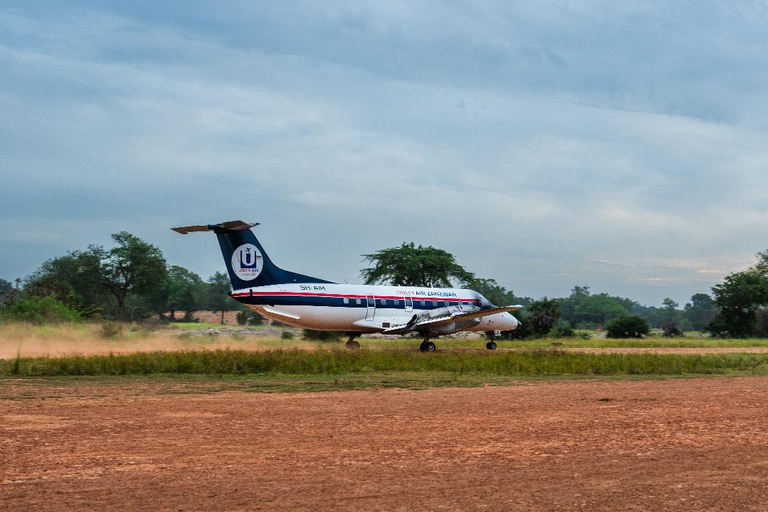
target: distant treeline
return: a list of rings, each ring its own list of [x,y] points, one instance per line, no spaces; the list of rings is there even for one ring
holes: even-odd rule
[[[228,296],[231,284],[226,274],[217,272],[206,281],[193,272],[180,266],[168,264],[160,249],[126,232],[112,235],[115,246],[109,250],[91,244],[86,251],[73,251],[45,262],[31,275],[22,281],[17,279],[16,287],[0,278],[0,315],[5,318],[37,322],[74,321],[93,318],[133,321],[142,320],[154,315],[169,319],[184,318],[191,321],[193,310],[209,310],[220,312],[238,310],[241,306]]]
[[[0,278],[0,318],[38,322],[73,321],[95,318],[129,321],[139,321],[155,315],[161,318],[192,320],[192,313],[197,310],[232,311],[241,309],[241,305],[229,297],[230,283],[226,274],[219,272],[205,280],[190,270],[167,262],[160,249],[127,232],[111,235],[115,245],[109,249],[93,244],[83,251],[74,251],[46,261],[30,276],[13,284]],[[632,299],[591,292],[589,286],[575,286],[568,297],[533,299],[529,297],[518,297],[492,279],[480,279],[468,272],[465,285],[476,290],[497,305],[523,304],[526,308],[516,314],[523,320],[523,327],[511,335],[518,337],[533,337],[549,335],[572,335],[574,330],[609,326],[615,319],[640,318],[651,327],[664,329],[666,334],[673,335],[686,331],[706,331],[716,336],[731,337],[768,336],[768,252],[761,252],[756,265],[744,271],[731,274],[709,294],[697,293],[682,307],[670,298],[664,299],[662,307],[645,306]],[[373,263],[380,265],[377,254],[367,256]],[[417,249],[433,249],[403,245],[412,252]],[[444,258],[453,263],[453,256],[445,252]]]

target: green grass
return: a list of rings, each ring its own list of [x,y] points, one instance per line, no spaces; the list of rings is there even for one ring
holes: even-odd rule
[[[580,353],[546,350],[503,352],[473,351],[448,351],[426,354],[412,350],[349,350],[334,348],[327,350],[306,351],[294,349],[253,352],[238,350],[147,352],[118,355],[107,355],[17,358],[0,361],[0,376],[96,376],[119,375],[270,375],[332,376],[344,378],[386,373],[412,373],[429,372],[455,376],[473,375],[497,377],[540,376],[702,375],[734,373],[756,375],[768,374],[768,354],[735,353],[694,355],[636,353],[632,354]]]

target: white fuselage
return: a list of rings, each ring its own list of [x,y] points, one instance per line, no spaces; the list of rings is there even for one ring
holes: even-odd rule
[[[351,332],[379,332],[407,324],[416,317],[422,319],[428,316],[437,318],[484,309],[493,305],[477,292],[467,289],[335,284],[327,283],[292,283],[256,287],[234,291],[231,296],[264,316],[284,323],[315,330],[329,330]],[[503,312],[423,330],[433,336],[466,330],[475,331],[505,331],[514,329],[520,324],[511,313]]]

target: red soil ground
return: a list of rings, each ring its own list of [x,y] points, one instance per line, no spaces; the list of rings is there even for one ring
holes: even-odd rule
[[[234,391],[214,392],[221,385],[135,379],[87,381],[0,380],[0,510],[621,510],[768,510],[768,377],[638,381],[536,381],[501,387],[279,394],[259,394]]]

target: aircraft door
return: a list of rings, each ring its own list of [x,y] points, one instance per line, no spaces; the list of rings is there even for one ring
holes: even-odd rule
[[[405,311],[408,312],[412,312],[413,310],[413,302],[411,297],[407,296],[404,300],[405,304]]]
[[[375,297],[372,295],[367,295],[367,307],[365,320],[372,321],[375,315]]]

